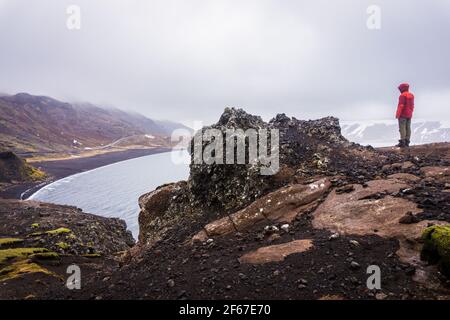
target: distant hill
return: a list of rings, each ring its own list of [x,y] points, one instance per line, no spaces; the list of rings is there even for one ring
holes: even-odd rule
[[[365,145],[369,144],[375,147],[386,146],[391,146],[397,144],[399,138],[398,125],[397,121],[394,120],[390,121],[352,122],[341,121],[342,133],[348,140]],[[439,142],[446,142],[450,141],[450,125],[447,124],[440,121],[430,121],[415,119],[413,119],[412,126],[412,144],[425,144]]]
[[[137,113],[129,113],[115,108],[102,108],[88,103],[80,104],[72,104],[59,101],[49,97],[41,96],[35,96],[25,93],[21,93],[14,95],[0,97],[0,147],[19,152],[64,152],[102,147],[123,138],[142,135],[150,135],[159,141],[166,141],[174,128],[187,128],[181,124],[163,121],[155,121]]]

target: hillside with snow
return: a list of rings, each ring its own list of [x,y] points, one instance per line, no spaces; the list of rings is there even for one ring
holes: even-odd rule
[[[397,144],[399,139],[398,124],[396,120],[381,120],[377,121],[341,121],[342,134],[351,141],[364,145],[371,145],[375,147],[390,146]],[[431,121],[416,119],[418,120],[413,119],[412,126],[412,131],[411,144],[423,144],[437,142],[446,142],[450,141],[450,123],[442,121]]]

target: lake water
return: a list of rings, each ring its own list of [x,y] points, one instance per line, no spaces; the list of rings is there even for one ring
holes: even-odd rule
[[[71,205],[81,208],[85,212],[107,217],[117,217],[126,221],[128,228],[136,239],[139,233],[138,218],[139,209],[138,198],[142,195],[151,191],[163,184],[187,179],[189,174],[189,167],[187,163],[176,164],[171,157],[171,152],[166,153],[156,154],[120,162],[81,173],[61,179],[46,186],[35,193],[28,199],[64,205]],[[184,157],[189,156],[184,152]]]

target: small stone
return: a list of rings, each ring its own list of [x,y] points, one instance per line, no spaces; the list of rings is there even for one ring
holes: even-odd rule
[[[289,224],[284,224],[281,226],[281,230],[282,230],[287,233],[289,232]]]
[[[275,233],[271,235],[270,235],[268,239],[269,242],[275,242],[273,241],[280,239],[278,238],[282,238],[281,237],[279,234]]]
[[[387,297],[387,295],[383,293],[377,293],[375,296],[376,299],[379,300],[385,300]]]
[[[301,278],[300,280],[299,278],[299,282],[304,285],[307,285],[308,283],[309,282],[305,279]]]
[[[247,277],[245,274],[241,273],[238,274],[240,275],[238,275],[240,279],[245,280]]]
[[[175,281],[173,279],[169,279],[167,283],[169,287],[174,287],[175,285]]]
[[[402,224],[411,224],[418,223],[420,220],[411,212],[407,212],[406,215],[401,218],[400,217],[399,223]]]
[[[360,245],[360,243],[358,241],[354,240],[350,240],[349,242],[351,245],[355,247],[359,247]]]
[[[274,276],[279,276],[280,275],[280,271],[279,270],[275,270],[273,273]]]
[[[351,268],[355,270],[360,268],[360,264],[354,261],[352,261],[350,265]]]
[[[332,234],[329,238],[329,240],[334,240],[339,238],[340,237],[339,233],[336,233]]]
[[[279,231],[278,227],[274,226],[266,226],[264,229],[265,233],[267,234],[271,234],[279,232]]]

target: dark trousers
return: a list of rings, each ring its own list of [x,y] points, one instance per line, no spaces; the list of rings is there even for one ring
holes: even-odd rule
[[[410,141],[411,137],[411,119],[403,118],[399,118],[399,126],[400,136],[402,140],[406,140]]]

